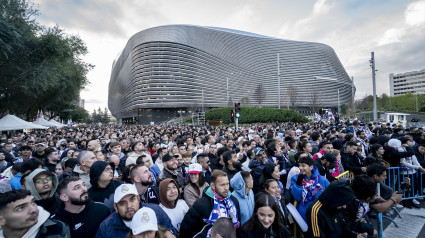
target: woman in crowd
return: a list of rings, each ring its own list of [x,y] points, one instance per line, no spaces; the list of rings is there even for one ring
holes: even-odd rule
[[[287,211],[286,206],[290,201],[290,196],[289,192],[287,197],[281,195],[281,190],[276,180],[272,179],[269,179],[264,182],[263,187],[264,192],[271,195],[278,206],[279,210],[278,218],[281,223],[286,226],[290,225],[289,224],[288,217],[289,212]],[[257,198],[263,193],[258,193],[255,198]]]
[[[298,143],[298,150],[297,154],[301,154],[305,153],[309,154],[307,155],[312,158],[313,156],[311,155],[313,148],[309,142],[307,141],[302,141]]]
[[[188,175],[188,183],[184,190],[184,199],[189,207],[193,207],[192,206],[196,200],[200,198],[204,189],[210,185],[205,181],[205,177],[202,171],[202,167],[199,163],[189,164]]]
[[[281,191],[281,194],[284,195],[286,190],[281,181],[280,182],[281,176],[279,170],[279,165],[271,164],[269,163],[265,165],[263,170],[262,173],[263,174],[260,180],[260,184],[263,185],[264,182],[269,179],[274,179],[277,183]]]
[[[337,161],[337,163],[339,170],[340,174],[344,173],[344,171],[345,171],[341,161],[341,153],[339,149],[335,149],[335,147],[332,152],[332,154],[336,157]]]
[[[289,232],[284,226],[277,218],[279,211],[277,206],[272,196],[268,194],[262,194],[256,199],[254,210],[254,214],[249,221],[242,226],[238,234],[238,238],[282,238],[291,237]]]
[[[55,168],[55,172],[58,177],[64,173],[64,167],[62,163],[58,163]]]
[[[253,179],[250,173],[246,171],[243,171],[236,173],[230,182],[230,186],[234,189],[232,195],[237,198],[240,208],[240,213],[241,211],[240,217],[241,225],[247,222],[251,217],[253,213],[254,207],[254,194],[252,190],[253,186]]]
[[[159,188],[160,203],[159,205],[169,217],[174,227],[179,231],[181,223],[183,219],[189,208],[185,201],[179,198],[180,196],[180,192],[179,187],[176,181],[170,178],[160,181]]]
[[[366,166],[367,166],[373,163],[381,163],[387,168],[391,167],[390,166],[390,164],[384,160],[383,161],[383,156],[385,152],[384,148],[382,145],[378,144],[375,144],[371,146],[371,153],[366,157],[365,162]]]

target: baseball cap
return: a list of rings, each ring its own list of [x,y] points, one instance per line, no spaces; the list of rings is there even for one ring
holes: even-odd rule
[[[131,194],[135,195],[139,195],[137,191],[137,190],[134,185],[130,184],[122,184],[115,190],[114,199],[114,203],[118,203],[121,199],[127,195]]]
[[[38,143],[37,142],[36,147],[41,147],[39,146],[45,147],[45,144],[43,143]]]
[[[330,166],[333,168],[336,168],[337,166],[336,162],[336,158],[333,154],[329,153],[324,154],[320,159],[322,160],[325,159],[329,162],[330,162]]]
[[[180,156],[178,155],[173,155],[169,153],[168,153],[164,155],[162,159],[162,162],[166,162],[172,159],[173,157],[177,158]]]
[[[258,155],[260,151],[264,151],[264,149],[260,147],[256,147],[254,150],[254,154],[257,155]]]
[[[197,174],[199,174],[202,170],[202,166],[198,163],[194,163],[189,165],[188,173]]]
[[[152,209],[147,207],[143,207],[136,212],[132,219],[131,223],[132,233],[133,235],[137,235],[147,231],[158,231],[157,218],[155,214],[155,213]]]

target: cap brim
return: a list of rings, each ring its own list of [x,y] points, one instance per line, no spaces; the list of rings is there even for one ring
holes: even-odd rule
[[[199,174],[201,172],[199,171],[190,171],[187,173],[192,174]]]

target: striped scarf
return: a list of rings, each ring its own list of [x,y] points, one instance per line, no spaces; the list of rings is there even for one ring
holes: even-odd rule
[[[223,198],[219,195],[211,188],[212,192],[214,196],[214,205],[211,213],[208,219],[203,219],[205,223],[212,225],[216,222],[218,218],[223,217],[230,217],[232,220],[233,224],[235,228],[239,228],[240,224],[238,220],[238,216],[236,207],[233,201],[230,197],[230,196],[226,198]]]

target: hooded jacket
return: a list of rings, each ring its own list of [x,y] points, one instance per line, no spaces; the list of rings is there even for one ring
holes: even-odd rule
[[[306,176],[305,179],[307,181],[313,181],[317,179],[318,177],[318,183],[322,186],[322,190],[318,192],[306,202],[304,203],[300,202],[302,201],[303,185],[299,186],[296,184],[299,174],[294,175],[291,179],[291,188],[290,190],[292,195],[296,201],[298,201],[297,209],[300,214],[303,218],[305,221],[306,219],[306,212],[307,208],[312,201],[318,198],[321,194],[329,185],[330,184],[328,180],[324,177],[319,174],[317,167],[314,166],[312,172],[311,178],[309,180]]]
[[[95,236],[100,224],[110,215],[110,210],[103,204],[90,201],[80,213],[72,213],[65,210],[64,206],[60,206],[56,211],[55,214],[50,217],[61,221],[68,225],[71,233],[71,237],[76,238],[91,238],[95,237]]]
[[[248,195],[245,195],[245,188],[246,184],[242,177],[240,172],[239,172],[234,175],[234,176],[230,181],[230,185],[234,190],[232,194],[238,201],[239,203],[241,214],[240,212],[240,217],[241,225],[242,225],[248,221],[252,216],[254,209],[255,200],[254,199],[254,194],[251,188],[248,193]]]
[[[342,237],[356,237],[356,233],[352,232],[349,227],[349,221],[344,215],[344,211],[341,209],[337,209],[338,206],[348,205],[354,198],[354,194],[350,187],[341,182],[334,182],[320,195],[318,199],[311,203],[308,208],[306,213],[307,223],[309,228],[306,237],[333,237],[337,238]]]
[[[84,181],[87,188],[88,189],[90,189],[92,185],[90,183],[90,178],[89,174],[85,173],[82,169],[81,171],[80,165],[76,165],[73,170],[70,176],[75,176],[79,177]]]
[[[422,154],[419,152],[418,145],[415,145],[414,148],[414,152],[417,159],[419,163],[422,167],[425,167],[425,158],[424,154]]]
[[[25,184],[26,190],[30,191],[31,193],[34,197],[36,201],[36,204],[42,207],[50,213],[53,214],[60,204],[60,200],[56,194],[55,194],[58,184],[58,179],[56,174],[52,173],[51,172],[44,169],[35,169],[34,171],[27,176]],[[41,174],[47,174],[53,177],[52,183],[52,187],[48,198],[44,199],[42,199],[42,198],[35,188],[34,179],[36,177]]]
[[[203,219],[208,219],[214,206],[214,196],[212,192],[211,187],[204,190],[202,197],[196,201],[186,214],[181,224],[180,231],[180,237],[194,237],[197,233],[201,231],[206,224]],[[234,203],[236,207],[238,215],[240,214],[240,209],[238,200],[228,192],[228,196],[230,196]],[[240,215],[239,218],[240,221]]]
[[[21,238],[31,238],[35,237],[40,238],[70,238],[70,231],[67,225],[66,225],[60,221],[49,219],[50,213],[43,209],[42,207],[38,206],[39,214],[37,223],[30,228]],[[0,238],[5,238],[3,231],[0,226]]]

